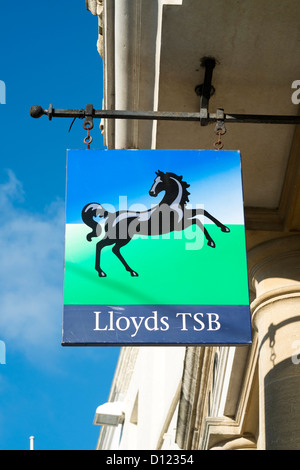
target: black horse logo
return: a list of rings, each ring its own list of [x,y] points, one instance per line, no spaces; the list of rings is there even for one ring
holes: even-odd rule
[[[139,276],[136,272],[132,270],[120,253],[120,249],[127,244],[132,239],[134,235],[161,235],[176,231],[181,231],[190,226],[195,224],[200,227],[206,237],[208,246],[214,248],[216,245],[201,221],[199,216],[204,216],[208,218],[221,229],[222,232],[230,232],[229,228],[224,225],[205,210],[202,208],[188,208],[187,206],[189,193],[187,189],[190,185],[182,180],[182,176],[178,176],[173,173],[164,173],[159,170],[153,184],[149,192],[150,196],[155,197],[161,192],[165,190],[165,195],[159,204],[148,210],[138,212],[138,211],[123,210],[115,212],[109,212],[101,205],[97,203],[89,203],[82,210],[82,221],[93,230],[87,236],[88,242],[94,237],[99,237],[104,229],[104,236],[96,245],[96,253],[95,268],[100,277],[105,277],[106,273],[100,268],[100,259],[101,251],[105,246],[114,245],[112,249],[113,252],[123,264],[126,270],[133,276]],[[102,224],[98,221],[103,218]]]

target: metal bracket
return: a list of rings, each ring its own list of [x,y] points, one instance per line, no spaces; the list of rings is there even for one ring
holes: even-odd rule
[[[201,126],[207,126],[209,122],[209,103],[210,97],[214,94],[215,90],[212,84],[212,79],[213,71],[215,67],[216,63],[216,59],[209,57],[204,57],[201,61],[201,66],[205,68],[205,73],[204,80],[203,84],[197,86],[195,89],[196,94],[201,97],[200,100],[200,122]]]
[[[87,104],[85,110],[85,119],[83,124],[83,128],[86,129],[92,129],[93,127],[93,112],[94,112],[92,104]]]
[[[222,135],[226,133],[226,129],[224,119],[225,121],[225,117],[224,110],[220,108],[218,110],[217,108],[216,116],[217,122],[215,128],[215,133],[218,134]]]
[[[300,116],[288,115],[264,115],[242,114],[225,114],[223,109],[219,108],[215,114],[209,114],[209,105],[210,97],[214,94],[215,89],[212,85],[212,81],[213,71],[217,62],[213,57],[204,57],[201,61],[201,66],[205,68],[204,83],[195,87],[195,92],[200,98],[200,113],[176,112],[141,111],[119,110],[95,110],[91,104],[87,105],[85,109],[56,109],[50,104],[48,109],[44,109],[38,105],[33,105],[30,109],[30,115],[34,118],[39,118],[46,114],[51,121],[53,117],[67,117],[74,118],[71,127],[76,118],[85,118],[83,128],[93,129],[93,119],[127,119],[156,120],[200,122],[201,126],[207,126],[209,123],[216,122],[215,132],[222,135],[226,132],[225,123],[243,123],[300,125]]]

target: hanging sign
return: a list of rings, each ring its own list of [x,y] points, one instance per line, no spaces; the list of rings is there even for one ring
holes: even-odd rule
[[[248,344],[251,340],[251,333],[240,155],[238,151],[152,150],[69,150],[67,161],[67,181],[63,333],[62,345],[153,345]]]

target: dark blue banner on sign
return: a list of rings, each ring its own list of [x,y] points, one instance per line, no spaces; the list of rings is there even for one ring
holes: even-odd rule
[[[62,345],[120,345],[247,344],[251,342],[251,335],[240,154],[235,151],[104,150],[68,151],[65,256],[64,304]]]
[[[205,307],[186,305],[175,306],[147,305],[143,306],[137,305],[112,307],[101,305],[89,306],[67,305],[64,311],[64,338],[67,344],[74,344],[78,343],[96,345],[100,343],[108,345],[117,344],[129,345],[158,344],[235,344],[248,343],[250,323],[249,318],[249,309],[245,306],[203,306]]]

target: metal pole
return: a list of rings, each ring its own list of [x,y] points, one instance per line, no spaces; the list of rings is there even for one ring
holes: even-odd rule
[[[137,111],[119,110],[99,110],[93,109],[91,115],[92,119],[130,119],[153,120],[183,121],[200,122],[200,113],[176,112]],[[270,124],[300,124],[300,116],[286,115],[268,115],[246,114],[228,114],[224,113],[224,122],[229,123],[247,123]],[[72,118],[86,118],[86,113],[85,109],[65,109],[53,108],[51,104],[48,109],[43,109],[41,106],[35,105],[30,108],[30,115],[34,118],[39,118],[46,114],[50,120],[55,117]],[[221,120],[218,114],[210,113],[207,118],[209,124]]]

